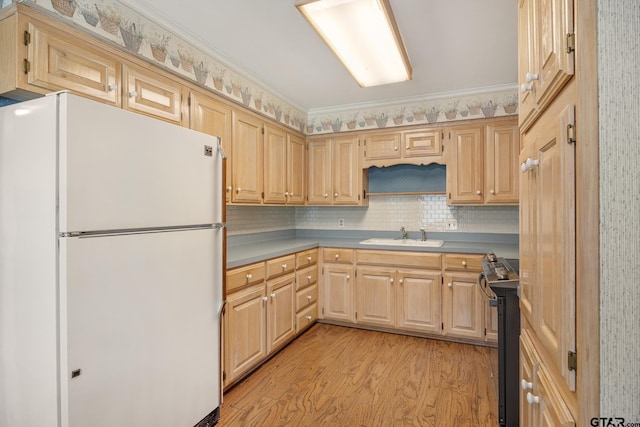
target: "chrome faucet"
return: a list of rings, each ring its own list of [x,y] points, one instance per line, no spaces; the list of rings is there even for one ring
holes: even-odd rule
[[[402,239],[407,239],[408,237],[408,233],[403,225],[400,229],[400,230],[402,234]]]
[[[421,239],[422,241],[426,241],[427,240],[426,231],[424,228],[420,228],[421,235],[422,235]]]

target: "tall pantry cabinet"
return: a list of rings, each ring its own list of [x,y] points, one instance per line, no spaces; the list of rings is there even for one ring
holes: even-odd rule
[[[576,340],[576,226],[575,157],[576,135],[575,106],[577,102],[577,84],[574,76],[575,42],[573,0],[519,0],[519,33],[518,42],[520,98],[519,122],[521,135],[520,170],[520,227],[521,319],[520,426],[558,425],[575,427],[578,417],[578,391],[576,385],[578,344]]]

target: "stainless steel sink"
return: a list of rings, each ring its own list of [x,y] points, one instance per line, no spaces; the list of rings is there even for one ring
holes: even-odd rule
[[[426,240],[424,241],[416,239],[404,239],[382,238],[371,238],[358,243],[368,245],[393,246],[399,246],[432,247],[441,247],[445,243],[441,240]]]

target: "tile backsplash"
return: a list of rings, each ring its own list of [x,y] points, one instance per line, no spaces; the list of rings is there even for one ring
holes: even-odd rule
[[[227,206],[227,219],[229,235],[243,234],[292,229],[318,229],[339,230],[339,220],[344,220],[344,230],[369,230],[392,231],[404,226],[413,231],[423,227],[428,231],[446,231],[446,225],[449,219],[456,219],[459,232],[518,233],[518,206],[500,206],[447,206],[444,195],[393,195],[370,197],[369,207],[283,207]]]

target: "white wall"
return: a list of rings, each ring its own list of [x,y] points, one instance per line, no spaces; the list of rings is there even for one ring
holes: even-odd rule
[[[229,235],[282,230],[294,228],[303,229],[338,229],[338,219],[344,219],[344,230],[366,230],[395,231],[404,225],[408,230],[415,231],[424,226],[428,231],[444,231],[446,222],[452,218],[458,221],[458,232],[518,233],[518,207],[457,207],[447,206],[445,195],[399,196],[374,196],[370,198],[369,207],[255,207],[230,206],[227,209]]]
[[[640,263],[638,259],[640,244],[640,81],[636,74],[640,68],[640,6],[638,0],[598,0],[598,50],[600,182],[600,335],[601,339],[600,356],[601,417],[624,417],[626,422],[640,423]]]

